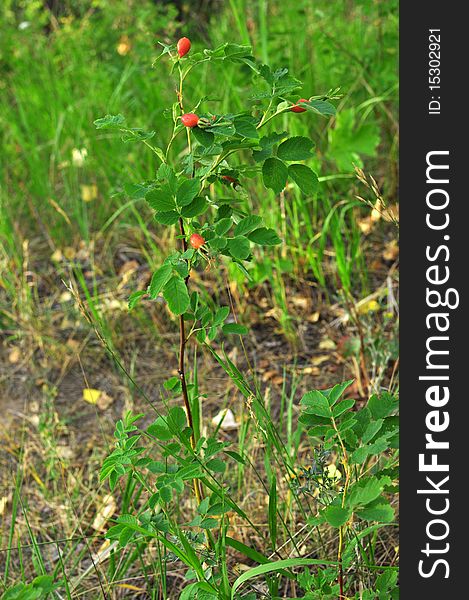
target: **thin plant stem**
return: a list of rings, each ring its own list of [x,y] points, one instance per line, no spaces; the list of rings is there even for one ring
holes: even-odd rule
[[[188,425],[191,430],[191,435],[190,440],[192,448],[195,451],[197,441],[196,439],[192,411],[187,386],[187,382],[185,372],[185,351],[187,339],[185,333],[185,324],[184,313],[179,316],[179,350],[178,373],[181,384],[182,396],[186,412]],[[181,68],[179,66],[179,88],[177,92],[179,106],[182,114],[184,113],[183,100],[183,77]],[[203,493],[200,482],[197,478],[193,478],[193,484],[194,494],[199,505],[203,498]],[[183,252],[187,252],[187,241],[182,215],[179,219],[179,225]],[[187,134],[189,153],[191,152],[191,141],[189,128],[187,128]],[[190,273],[189,272],[184,281],[187,289],[189,284]]]

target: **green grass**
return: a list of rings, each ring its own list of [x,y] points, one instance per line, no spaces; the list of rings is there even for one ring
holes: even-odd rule
[[[196,18],[183,10],[183,24],[176,22],[176,8],[145,0],[134,4],[126,1],[64,2],[57,20],[34,1],[5,2],[0,10],[0,138],[2,146],[0,190],[0,325],[5,342],[27,346],[36,375],[48,378],[43,358],[61,367],[64,338],[59,331],[57,315],[72,322],[79,339],[90,329],[78,308],[60,299],[71,277],[107,347],[109,360],[131,407],[142,392],[133,376],[142,358],[136,347],[144,334],[158,347],[173,343],[172,326],[164,315],[138,309],[124,318],[105,309],[107,299],[126,300],[129,291],[117,271],[121,253],[152,272],[173,242],[154,222],[142,202],[129,200],[123,186],[152,178],[158,163],[146,146],[123,142],[114,134],[94,129],[93,120],[107,113],[123,113],[130,125],[156,131],[156,142],[167,140],[172,124],[161,108],[174,101],[174,88],[163,63],[152,68],[157,40],[172,41],[182,34],[190,35],[195,49],[228,41],[252,44],[255,54],[274,67],[287,67],[304,82],[304,96],[319,94],[341,85],[337,119],[330,121],[286,113],[275,129],[287,125],[292,135],[307,135],[316,141],[317,154],[309,165],[318,172],[322,188],[309,203],[293,185],[278,198],[260,184],[247,184],[245,203],[286,241],[271,257],[263,257],[250,269],[251,281],[230,270],[230,279],[235,281],[234,303],[241,317],[263,310],[247,300],[264,296],[281,333],[296,347],[300,329],[309,315],[292,307],[291,296],[322,298],[348,312],[344,297],[360,300],[380,286],[370,266],[376,247],[380,253],[385,238],[395,234],[384,222],[377,223],[374,238],[365,238],[358,223],[371,212],[355,195],[369,198],[354,176],[354,163],[373,175],[390,204],[396,201],[397,115],[397,1],[299,0],[294,3],[277,0],[230,0]],[[239,378],[221,352],[216,358],[231,378],[231,386],[222,392],[220,406],[242,406],[235,448],[250,461],[233,465],[231,500],[238,506],[246,500],[253,518],[264,518],[263,498],[269,495],[268,520],[256,534],[261,540],[267,530],[264,552],[273,554],[284,545],[299,554],[303,542],[318,548],[323,557],[337,542],[314,528],[309,536],[295,533],[311,509],[288,481],[309,458],[297,418],[298,391],[302,383],[293,366],[285,364],[284,378],[279,411],[270,403],[268,389],[254,372]],[[158,543],[150,561],[147,544],[110,551],[109,558],[95,568],[89,566],[89,547],[71,540],[64,545],[52,572],[69,582],[59,597],[83,597],[119,589],[115,586],[128,583],[153,590],[153,597],[171,598],[166,548]],[[89,473],[74,471],[77,481],[58,478],[56,444],[62,433],[52,428],[53,417],[43,422],[39,437],[30,441],[44,456],[34,459],[46,483],[45,498],[53,504],[51,493],[68,509],[64,527],[68,538],[82,538],[89,522],[79,525],[82,513],[87,519],[101,489],[95,475],[106,449],[105,438],[88,463]],[[24,479],[32,476],[23,472],[23,440],[21,440],[9,528],[1,531],[2,545],[21,549],[7,552],[0,570],[5,587],[50,571],[43,536],[27,520],[41,519],[23,498]],[[200,70],[189,85],[185,100],[187,108],[207,94],[203,107],[221,113],[242,109],[251,73],[232,65]],[[363,317],[370,372],[380,386],[385,368],[395,352],[383,334],[385,318]],[[144,487],[130,479],[119,485],[119,512],[138,508]],[[364,561],[373,562],[381,543],[371,531]],[[213,277],[213,296],[225,296],[225,278],[221,272]],[[122,35],[128,35],[132,47],[126,55],[116,50]],[[197,363],[194,356],[194,406],[198,392]],[[248,402],[233,400],[237,383]],[[196,428],[203,429],[204,409],[196,418]],[[276,577],[267,577],[271,593],[275,595]],[[175,157],[184,150],[177,140],[172,150]],[[84,198],[94,187],[97,196],[87,203]],[[121,352],[126,348],[128,359],[123,366]]]
[[[168,104],[174,91],[164,69],[151,70],[156,40],[168,38],[174,30],[173,11],[165,16],[151,2],[140,4],[138,11],[126,12],[125,3],[116,2],[90,12],[84,19],[67,21],[46,36],[35,20],[26,29],[18,30],[18,19],[6,23],[6,31],[2,38],[2,70],[5,76],[1,101],[4,160],[2,191],[4,207],[3,227],[11,230],[13,222],[21,224],[21,237],[42,236],[50,246],[64,247],[68,241],[80,239],[88,242],[106,226],[116,231],[136,225],[141,218],[142,206],[126,206],[126,195],[116,194],[124,184],[150,178],[156,167],[151,153],[130,143],[124,152],[119,141],[96,133],[91,122],[107,112],[125,114],[130,125],[157,130],[157,142],[168,137],[169,124],[159,107]],[[327,179],[315,203],[304,204],[296,193],[287,194],[285,211],[276,210],[272,194],[261,188],[248,189],[251,202],[271,219],[270,225],[282,229],[285,213],[290,213],[285,230],[290,246],[298,249],[291,257],[294,269],[311,269],[323,284],[320,268],[322,250],[309,244],[330,209],[330,198],[337,198],[350,189],[350,179],[337,179],[337,175],[351,175],[352,163],[360,161],[357,149],[360,145],[369,170],[373,173],[381,152],[385,156],[396,134],[386,113],[395,114],[396,88],[396,7],[367,2],[351,5],[347,2],[296,2],[293,6],[267,1],[248,3],[232,0],[207,26],[209,46],[240,39],[253,44],[254,51],[277,67],[287,66],[304,81],[305,94],[321,93],[340,83],[344,95],[339,107],[348,118],[339,113],[340,129],[330,129],[329,140],[324,138],[326,120],[285,117],[293,134],[311,134],[317,141],[319,155],[313,166]],[[189,104],[205,94],[218,98],[210,107],[221,112],[239,109],[247,76],[231,65],[203,72],[186,95]],[[98,186],[98,198],[88,203],[82,201],[80,185]],[[121,34],[128,34],[133,48],[125,57],[116,52]],[[72,159],[73,148],[88,152],[82,167],[74,166]],[[354,259],[354,241],[344,240],[345,251]],[[18,236],[14,242],[18,255],[22,254]],[[59,204],[67,219],[51,203]],[[182,30],[192,32],[191,21]],[[117,210],[120,215],[109,224]],[[199,43],[194,32],[194,47]],[[389,178],[386,172],[377,175]]]

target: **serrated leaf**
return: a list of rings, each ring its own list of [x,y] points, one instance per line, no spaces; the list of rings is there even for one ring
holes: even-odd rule
[[[336,114],[336,109],[334,105],[327,101],[318,99],[319,100],[311,100],[303,104],[304,107],[317,113],[326,116],[332,116]]]
[[[155,299],[163,288],[171,276],[172,272],[172,266],[169,264],[164,264],[153,274],[148,290],[150,298]]]
[[[364,508],[356,512],[357,516],[365,520],[388,523],[394,521],[394,511],[386,499],[379,497],[373,502],[369,504]]]
[[[242,260],[246,259],[250,253],[250,242],[245,236],[239,236],[234,238],[228,239],[228,249],[231,255],[235,258]]]
[[[316,415],[316,416],[329,418],[332,416],[332,412],[327,397],[318,390],[314,390],[307,393],[302,397],[301,403],[305,408],[305,412]]]
[[[322,513],[329,524],[333,527],[338,528],[344,525],[349,519],[351,515],[350,509],[339,506],[333,505],[329,505]]]
[[[383,425],[384,421],[383,419],[379,419],[370,423],[369,423],[364,432],[362,436],[362,440],[364,444],[365,444],[372,440],[378,432],[379,432]]]
[[[195,138],[202,146],[206,147],[210,147],[214,143],[215,137],[213,133],[202,128],[198,127],[194,127],[191,131]]]
[[[289,172],[284,162],[274,157],[266,159],[262,168],[263,180],[265,187],[272,189],[276,194],[281,192],[285,187]]]
[[[149,434],[162,441],[168,441],[172,439],[173,435],[169,429],[166,420],[162,417],[158,417],[152,424],[148,426],[147,430],[148,434]]]
[[[179,406],[171,408],[168,415],[168,422],[171,426],[173,428],[177,430],[183,430],[187,425],[187,419],[186,414],[183,408]]]
[[[298,186],[305,195],[313,195],[317,190],[319,183],[317,174],[305,165],[299,164],[293,164],[288,167],[288,175]]]
[[[94,124],[97,129],[112,128],[118,128],[123,125],[125,121],[125,117],[121,114],[113,115],[107,114],[105,117],[99,118],[94,121]]]
[[[200,189],[200,181],[197,177],[192,179],[183,179],[179,186],[176,195],[176,202],[179,207],[183,207],[189,205],[198,194]]]
[[[313,156],[311,151],[314,146],[313,141],[306,137],[300,136],[295,136],[284,141],[279,147],[277,153],[277,157],[282,160],[287,161],[304,160]]]
[[[168,304],[169,309],[175,314],[178,315],[183,314],[188,308],[190,304],[190,300],[186,284],[182,278],[177,276],[172,276],[167,282],[165,286],[164,285],[163,295]]]
[[[217,237],[208,241],[208,245],[215,250],[220,250],[226,247],[228,242],[227,238],[223,237]]]
[[[385,486],[391,483],[390,477],[383,477],[379,479],[376,477],[369,477],[359,481],[351,486],[347,498],[347,504],[349,507],[354,509],[359,506],[365,506],[380,496]]]
[[[235,226],[234,233],[235,236],[243,236],[251,232],[258,227],[261,222],[262,222],[262,218],[256,215],[251,215],[246,217],[239,221],[239,223]]]
[[[234,118],[234,124],[237,134],[243,137],[251,139],[255,139],[259,137],[259,134],[256,128],[255,122],[253,118],[248,116],[243,116]]]
[[[355,399],[347,399],[338,403],[333,409],[333,414],[334,418],[338,418],[341,415],[346,411],[353,407],[355,403]]]
[[[392,413],[397,408],[398,404],[397,398],[388,393],[384,393],[379,396],[375,395],[371,396],[369,400],[367,405],[374,419],[378,419],[386,417]]]
[[[132,293],[129,297],[128,302],[128,306],[129,310],[132,310],[137,304],[142,297],[147,293],[145,290],[140,290],[142,291],[137,291]]]
[[[123,186],[125,194],[131,198],[135,199],[139,199],[144,198],[149,190],[148,186],[141,184],[136,184],[128,183]]]
[[[333,406],[341,397],[345,391],[353,382],[353,380],[348,380],[342,383],[337,384],[333,387],[327,390],[323,390],[323,394],[327,397],[331,406]]]
[[[131,128],[124,133],[121,138],[123,142],[127,142],[142,141],[150,139],[155,135],[156,131],[146,131],[141,128]]]
[[[154,218],[158,223],[166,225],[173,225],[178,222],[179,218],[179,214],[175,211],[167,211],[165,212],[159,212],[155,213]]]
[[[262,149],[253,151],[253,157],[256,162],[259,162],[271,156],[274,146],[287,135],[286,132],[279,133],[275,132],[263,137],[259,140],[259,144]]]
[[[206,211],[208,204],[204,198],[199,196],[194,199],[190,204],[186,206],[181,209],[181,213],[183,217],[190,218],[198,216],[202,214]]]
[[[389,438],[393,436],[391,432],[377,438],[375,441],[370,444],[362,446],[354,450],[350,456],[350,462],[354,464],[362,464],[368,456],[373,454],[377,454],[384,451],[388,449],[389,445]]]
[[[249,233],[247,237],[250,241],[259,245],[266,246],[277,245],[281,243],[281,240],[273,229],[267,228],[259,228]]]
[[[206,466],[208,469],[218,473],[223,473],[226,469],[226,464],[223,460],[218,458],[214,458],[207,462]]]
[[[226,233],[228,232],[232,225],[233,224],[231,218],[226,217],[219,220],[215,225],[215,231],[218,236],[222,236]]]
[[[167,185],[163,187],[150,190],[145,196],[145,199],[152,208],[157,211],[172,211],[175,207],[175,201],[171,191]]]

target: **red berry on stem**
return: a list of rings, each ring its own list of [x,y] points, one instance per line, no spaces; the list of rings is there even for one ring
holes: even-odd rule
[[[197,250],[202,246],[205,244],[205,240],[201,235],[197,233],[193,233],[190,237],[190,244],[193,248]]]
[[[237,179],[236,179],[232,177],[227,175],[223,175],[222,178],[224,180],[230,183],[236,184],[238,183]]]
[[[296,104],[291,107],[291,111],[297,113],[307,112],[306,111],[307,109],[302,107],[298,105],[298,103],[303,102],[308,102],[308,99],[304,99],[304,98],[298,100],[297,104]]]
[[[180,58],[181,58],[186,55],[189,51],[191,47],[191,43],[189,39],[186,37],[182,37],[177,43],[177,51]]]
[[[183,115],[182,114],[181,120],[184,126],[192,128],[193,127],[197,126],[199,121],[199,117],[196,114],[192,113],[187,113]]]

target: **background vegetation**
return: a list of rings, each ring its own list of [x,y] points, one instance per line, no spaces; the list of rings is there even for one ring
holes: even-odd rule
[[[129,198],[129,186],[153,176],[156,162],[143,145],[123,144],[117,136],[95,130],[93,120],[107,113],[123,113],[132,125],[156,131],[156,143],[168,137],[171,125],[162,109],[174,101],[174,92],[163,68],[152,69],[158,40],[168,43],[187,34],[195,47],[214,47],[226,41],[252,45],[257,56],[274,67],[288,67],[303,83],[305,98],[341,86],[338,115],[330,120],[285,115],[291,135],[307,135],[316,141],[316,156],[310,163],[323,183],[315,199],[307,202],[293,185],[277,198],[260,184],[249,184],[243,201],[285,240],[251,268],[248,282],[235,271],[207,274],[214,300],[227,303],[228,289],[241,322],[251,325],[245,353],[236,341],[225,349],[241,368],[251,365],[273,424],[286,442],[288,458],[302,478],[312,462],[311,449],[297,420],[302,393],[354,378],[349,393],[362,405],[371,392],[397,391],[397,249],[395,220],[397,188],[397,1],[299,0],[293,4],[274,0],[180,3],[141,1],[50,2],[5,0],[0,9],[0,134],[2,143],[0,193],[0,379],[2,486],[0,494],[2,586],[6,587],[44,573],[63,572],[70,583],[63,597],[101,597],[103,583],[108,597],[161,597],[161,572],[143,551],[111,549],[104,537],[108,518],[121,513],[127,497],[125,489],[112,494],[98,479],[98,470],[110,448],[115,421],[129,409],[138,412],[144,405],[140,389],[157,403],[166,399],[162,383],[175,368],[176,328],[163,305],[127,312],[128,291],[147,287],[152,271],[175,240],[155,224],[146,206]],[[251,418],[234,385],[229,386],[209,356],[199,356],[196,364],[205,399],[202,407],[207,429],[214,432],[220,410],[229,407],[232,426],[219,428],[222,435],[249,456],[255,471],[236,467],[232,483],[245,508],[266,532],[264,482],[277,472],[279,504],[291,520],[292,531],[302,531],[301,511],[289,513],[291,472],[272,462],[273,448],[258,445],[248,429]],[[202,70],[185,95],[215,97],[218,113],[242,109],[250,73],[232,65]],[[367,559],[381,565],[398,561],[394,527],[374,536]],[[338,540],[320,538],[299,537],[306,556],[317,546],[330,553]],[[180,590],[183,569],[175,565],[168,576],[170,590]],[[268,538],[250,533],[249,544],[269,554]],[[232,524],[237,538],[247,540],[242,524]],[[183,498],[181,512],[191,512],[191,499]],[[229,558],[234,569],[243,569],[234,553]],[[95,327],[113,353],[105,353]],[[131,379],[118,370],[116,359],[126,367]]]

